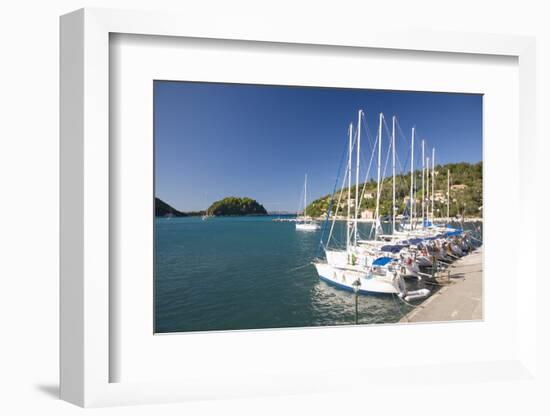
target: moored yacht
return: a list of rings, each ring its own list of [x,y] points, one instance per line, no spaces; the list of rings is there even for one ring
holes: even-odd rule
[[[303,213],[302,217],[297,217],[295,226],[296,230],[307,231],[314,231],[320,229],[320,225],[318,223],[307,217],[307,174],[305,175],[304,190],[304,206]]]

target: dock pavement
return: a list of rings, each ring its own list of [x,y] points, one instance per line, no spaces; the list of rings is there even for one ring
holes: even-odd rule
[[[442,282],[443,287],[402,318],[399,322],[423,322],[446,321],[475,320],[482,320],[482,302],[483,246],[468,255],[459,259],[449,267],[450,275],[449,282]]]

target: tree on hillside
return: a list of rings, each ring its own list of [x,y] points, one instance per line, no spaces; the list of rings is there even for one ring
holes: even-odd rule
[[[463,190],[451,190],[450,195],[451,200],[450,207],[450,215],[481,216],[482,214],[479,208],[483,205],[482,182],[483,167],[482,162],[472,164],[464,162],[436,166],[436,181],[435,190],[443,189],[446,195],[447,175],[447,170],[450,171],[452,185],[467,185]],[[405,174],[396,175],[396,205],[398,213],[403,213],[406,205],[404,201],[410,194],[410,174]],[[391,215],[392,199],[392,180],[391,176],[383,179],[380,203],[380,216],[386,216]],[[327,215],[332,195],[326,195],[313,201],[307,208],[308,214],[315,217]],[[376,202],[376,192],[377,186],[375,181],[371,180],[366,185],[365,193],[373,194],[374,198],[363,198],[360,208],[361,212],[365,209],[374,210]],[[343,192],[340,209],[336,215],[347,215],[347,187],[336,192],[332,207],[332,214],[335,214],[336,207],[340,192]],[[421,171],[417,170],[415,174],[417,209],[420,210],[422,194],[421,189]],[[439,212],[440,216],[446,215],[446,202],[437,201],[434,205],[435,213]],[[355,184],[351,189],[351,194],[355,196]],[[365,184],[360,184],[360,195]]]
[[[255,200],[247,197],[242,198],[240,197],[227,197],[215,202],[208,208],[208,212],[216,216],[246,215],[266,215],[267,213],[264,207]]]

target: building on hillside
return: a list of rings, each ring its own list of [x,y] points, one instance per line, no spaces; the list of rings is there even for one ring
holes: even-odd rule
[[[348,204],[348,202],[347,198],[342,198],[341,204],[342,208],[347,208]],[[351,208],[354,208],[355,206],[355,200],[356,199],[352,198],[349,200],[349,204]]]
[[[463,190],[467,188],[467,185],[463,184],[456,184],[451,186],[451,190]]]

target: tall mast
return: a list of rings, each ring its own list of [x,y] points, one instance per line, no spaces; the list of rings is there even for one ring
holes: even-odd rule
[[[432,191],[431,195],[432,201],[432,220],[435,220],[435,211],[434,207],[435,205],[435,148],[432,148],[432,184],[431,182],[432,187]]]
[[[306,216],[307,202],[307,174],[305,174],[305,178],[304,193],[304,214],[303,212],[304,220]]]
[[[450,214],[450,171],[448,168],[447,177],[447,222],[449,222]]]
[[[396,168],[395,164],[396,160],[395,137],[395,131],[396,117],[395,114],[392,118],[392,173],[393,179],[392,202],[392,234],[395,234],[395,216],[396,194]]]
[[[414,177],[414,147],[415,131],[415,127],[412,128],[411,145],[411,163],[410,172],[411,176],[410,195],[409,206],[410,224],[412,228],[413,214],[413,199]]]
[[[413,204],[414,222],[414,226],[416,229],[417,221],[417,216],[418,218],[417,211],[416,195],[417,183],[417,178],[415,173],[414,171],[413,182]]]
[[[346,247],[349,252],[350,234],[350,227],[351,205],[351,178],[352,156],[353,145],[352,140],[353,126],[350,122],[349,129],[349,140],[348,163],[348,192],[347,215],[347,240]]]
[[[428,222],[430,219],[430,200],[431,202],[430,195],[430,177],[429,173],[430,159],[428,156],[426,159],[426,184],[427,198],[426,215]]]
[[[424,140],[422,140],[422,228],[424,228],[424,222],[425,224],[424,215],[424,207],[426,203],[426,192],[424,189],[424,170],[425,166],[424,164],[425,160],[424,151]]]
[[[381,155],[382,127],[383,115],[384,114],[380,113],[379,118],[378,141],[378,156],[377,179],[377,194],[376,209],[375,214],[376,212],[375,235],[375,240],[378,235],[378,221],[379,215],[380,193],[381,159]]]
[[[354,240],[354,246],[357,246],[358,220],[359,202],[359,185],[360,163],[360,149],[361,127],[361,120],[362,110],[359,110],[358,113],[357,141],[356,166],[355,194],[355,217]]]

